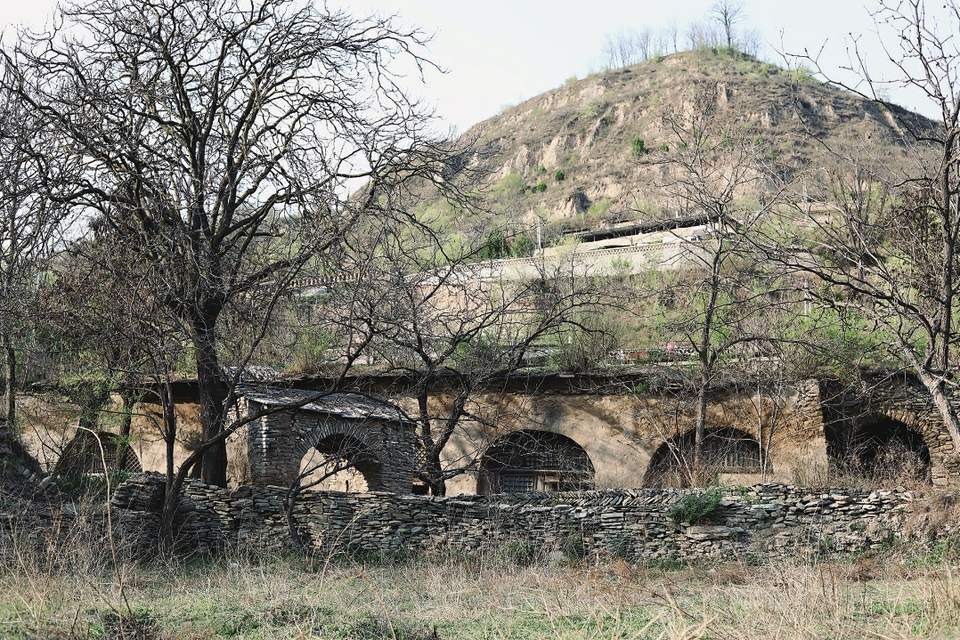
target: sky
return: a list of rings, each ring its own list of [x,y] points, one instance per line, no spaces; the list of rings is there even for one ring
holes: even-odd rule
[[[329,8],[342,8],[358,16],[374,14],[396,15],[403,25],[418,26],[432,37],[426,55],[446,71],[428,73],[422,86],[410,79],[413,92],[434,108],[441,121],[440,127],[461,132],[504,109],[564,83],[570,77],[582,78],[604,69],[603,45],[607,38],[629,29],[662,28],[674,21],[682,34],[690,22],[707,20],[713,0],[517,0],[326,0]],[[834,72],[849,61],[847,49],[851,37],[858,37],[867,50],[874,78],[893,77],[883,64],[885,56],[870,11],[877,6],[876,0],[807,0],[798,3],[781,0],[744,0],[742,28],[756,29],[765,43],[761,58],[785,66],[783,53],[818,53],[825,68]],[[0,0],[0,26],[8,31],[10,25],[25,23],[40,27],[55,6],[55,0]],[[933,115],[921,99],[894,91],[891,97],[904,106]],[[895,35],[882,30],[885,44],[895,43]],[[931,7],[944,4],[930,0]]]

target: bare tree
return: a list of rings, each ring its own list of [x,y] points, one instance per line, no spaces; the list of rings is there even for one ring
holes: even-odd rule
[[[665,43],[669,45],[671,53],[676,53],[678,50],[679,26],[676,19],[672,19],[665,28],[663,34]]]
[[[697,365],[694,386],[696,390],[694,470],[698,465],[706,433],[706,417],[709,401],[721,378],[726,360],[752,357],[759,346],[771,339],[756,319],[770,303],[769,281],[761,268],[751,260],[749,237],[766,209],[749,196],[766,185],[762,156],[750,133],[718,106],[716,85],[698,88],[685,104],[663,109],[661,121],[664,129],[673,139],[671,146],[640,161],[659,164],[663,172],[660,187],[686,216],[702,225],[699,237],[677,236],[685,249],[678,254],[676,269],[660,275],[657,296],[670,298],[660,330],[692,353]]]
[[[929,393],[956,448],[960,453],[960,421],[949,396],[956,383],[956,310],[960,273],[957,255],[960,230],[960,55],[955,34],[960,25],[960,6],[951,0],[935,10],[923,0],[883,1],[873,16],[879,27],[889,29],[894,36],[887,48],[888,59],[902,72],[896,82],[926,97],[939,118],[934,123],[883,100],[883,85],[872,80],[857,42],[853,42],[853,70],[862,80],[856,85],[835,83],[873,102],[865,108],[879,119],[896,122],[907,161],[895,163],[889,155],[879,158],[865,141],[843,147],[835,144],[824,152],[832,160],[819,165],[828,167],[805,185],[825,184],[827,188],[814,199],[799,194],[766,239],[768,256],[813,282],[808,293],[820,304],[837,310],[837,317],[860,322],[877,350],[912,370]],[[822,73],[813,58],[804,61]]]
[[[76,176],[53,186],[52,199],[95,214],[149,258],[155,272],[165,274],[164,287],[155,293],[189,331],[199,385],[205,453],[199,461],[203,481],[223,486],[226,481],[226,450],[221,435],[238,376],[228,376],[221,364],[222,322],[224,310],[253,296],[270,301],[311,257],[339,246],[345,229],[366,215],[383,215],[379,200],[394,184],[419,171],[426,180],[439,174],[423,157],[432,147],[425,134],[427,118],[399,85],[390,69],[398,61],[420,71],[427,62],[416,52],[423,41],[418,31],[400,29],[392,19],[363,19],[286,0],[152,0],[135,4],[119,0],[95,0],[85,5],[68,5],[60,11],[52,31],[38,35],[22,33],[16,46],[3,54],[10,73],[7,86],[24,108],[35,112],[66,157],[48,159],[77,167]],[[354,198],[344,198],[355,181],[367,181],[368,187]],[[274,307],[268,302],[259,307],[268,318]]]
[[[59,210],[43,198],[43,187],[52,170],[39,158],[44,150],[36,135],[36,122],[9,92],[0,90],[0,344],[3,354],[3,373],[4,383],[3,404],[0,408],[0,420],[16,425],[16,396],[18,385],[18,348],[22,348],[36,317],[38,282],[45,263],[55,246]]]
[[[325,315],[339,322],[334,341],[347,361],[361,352],[383,372],[397,375],[402,382],[397,394],[417,428],[417,477],[435,496],[444,494],[449,479],[475,468],[479,451],[467,451],[454,462],[443,459],[451,438],[468,423],[496,433],[504,417],[491,415],[477,400],[490,385],[523,367],[531,353],[548,345],[552,350],[561,343],[560,331],[577,327],[587,333],[594,330],[584,319],[584,312],[605,299],[599,281],[574,270],[570,262],[542,263],[535,275],[505,276],[495,261],[476,261],[485,248],[486,233],[464,246],[421,226],[417,230],[405,225],[390,232],[382,227],[350,242],[354,252],[343,261],[353,266],[351,280],[339,283],[322,301]]]
[[[715,48],[721,44],[720,36],[712,24],[699,21],[695,21],[690,23],[687,27],[686,33],[687,47],[692,50],[698,49]]]
[[[711,6],[709,14],[713,19],[721,25],[726,39],[726,45],[728,49],[733,49],[735,42],[735,25],[743,20],[744,6],[742,0],[719,0]]]

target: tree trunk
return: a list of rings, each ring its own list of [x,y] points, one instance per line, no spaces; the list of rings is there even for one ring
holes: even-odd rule
[[[227,393],[216,350],[215,325],[215,318],[204,318],[205,322],[197,323],[194,328],[194,338],[199,391],[200,413],[203,440],[208,441],[220,434],[223,429],[226,414],[224,403]],[[227,486],[226,473],[227,461],[226,442],[220,441],[205,452],[200,462],[200,480],[207,484],[222,487]]]
[[[960,455],[960,420],[945,390],[945,384],[937,377],[921,371],[920,376],[922,382],[929,392],[953,443],[955,451]]]
[[[702,450],[705,437],[705,426],[709,392],[709,381],[706,375],[702,379],[698,389],[695,432],[694,462],[691,481],[695,484],[699,484],[702,476],[703,454]]]
[[[4,419],[9,426],[14,426],[16,422],[16,368],[17,366],[16,355],[9,333],[4,333],[2,341],[2,345],[4,353],[4,363],[5,385],[3,400],[3,405],[0,409],[0,419]]]
[[[165,446],[166,477],[168,489],[172,486],[175,472],[175,445],[177,433],[177,424],[174,404],[170,387],[169,379],[167,377],[161,387],[161,403],[163,426],[163,435]]]
[[[130,435],[132,423],[132,415],[134,406],[137,398],[134,390],[127,388],[123,388],[120,392],[122,404],[122,415],[120,429],[120,440],[116,450],[116,456],[115,465],[117,469],[126,471],[126,454],[127,450],[130,446]]]

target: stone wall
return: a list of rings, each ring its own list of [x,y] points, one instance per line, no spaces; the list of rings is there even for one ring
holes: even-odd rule
[[[669,511],[693,491],[642,489],[515,495],[435,497],[378,493],[350,494],[331,492],[302,494],[293,510],[301,536],[317,551],[360,550],[369,552],[456,551],[508,548],[600,556],[614,554],[631,560],[690,559],[701,557],[743,558],[750,554],[789,556],[804,552],[863,550],[901,535],[904,509],[914,500],[911,492],[831,490],[809,490],[783,484],[765,484],[726,493],[718,514],[707,524],[674,523]],[[229,548],[278,550],[291,543],[284,508],[285,489],[278,487],[241,487],[230,492],[191,481],[186,485],[175,526],[185,551],[211,552]],[[144,523],[157,522],[158,492],[162,492],[163,478],[157,474],[142,474],[119,487],[113,502],[120,522],[145,530]],[[148,530],[144,543],[154,540]]]

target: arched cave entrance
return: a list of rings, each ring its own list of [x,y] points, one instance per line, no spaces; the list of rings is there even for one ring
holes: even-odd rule
[[[695,468],[694,461],[696,435],[695,430],[676,435],[659,447],[652,457],[644,479],[644,487],[670,487],[681,488],[709,484],[715,480],[719,474],[757,474],[761,472],[761,448],[757,440],[744,431],[730,427],[708,430],[704,438],[700,463]],[[768,461],[767,471],[772,471]]]
[[[369,490],[378,490],[381,485],[381,465],[368,446],[358,439],[349,435],[341,434],[334,434],[323,438],[305,454],[300,463],[301,486],[308,490],[323,491],[362,492]]]
[[[574,440],[562,435],[543,431],[526,430],[514,432],[502,437],[487,449],[481,460],[478,482],[478,493],[485,494],[586,490],[593,489],[595,469],[587,453]]]
[[[844,422],[824,428],[831,473],[842,481],[873,486],[902,483],[906,481],[932,482],[932,469],[930,453],[922,435],[904,423],[882,415],[873,415],[852,423]]]
[[[77,478],[87,475],[104,475],[107,470],[137,473],[142,471],[141,464],[133,448],[116,434],[105,432],[92,433],[86,430],[78,430],[75,436],[66,446],[53,471],[53,476]]]

